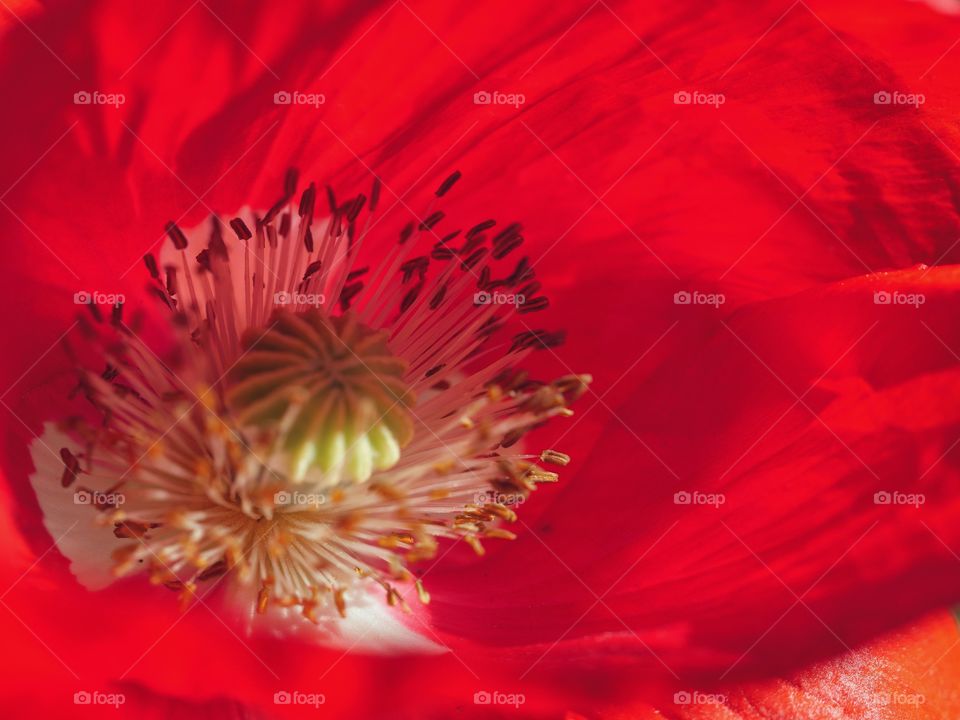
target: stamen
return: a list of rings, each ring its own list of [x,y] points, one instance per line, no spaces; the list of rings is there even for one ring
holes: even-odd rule
[[[61,450],[63,488],[106,487],[89,506],[76,506],[113,528],[115,574],[145,572],[152,583],[173,589],[186,607],[204,586],[228,581],[247,586],[254,611],[296,607],[306,622],[345,615],[355,593],[382,591],[388,604],[406,609],[410,591],[426,604],[431,597],[409,566],[436,555],[440,539],[462,539],[480,556],[484,539],[514,539],[501,525],[517,521],[515,506],[539,485],[559,478],[534,462],[566,467],[571,457],[553,449],[527,456],[508,450],[551,417],[570,415],[569,405],[588,388],[589,375],[571,375],[550,383],[535,380],[517,367],[530,352],[562,344],[564,332],[526,327],[520,314],[549,307],[527,257],[506,268],[499,262],[523,243],[521,225],[513,222],[488,240],[494,219],[472,224],[459,248],[451,245],[461,230],[438,232],[447,215],[434,207],[402,227],[398,242],[365,249],[382,186],[339,203],[328,186],[329,217],[316,218],[316,188],[312,183],[296,201],[296,172],[285,176],[282,196],[260,217],[245,209],[229,220],[230,236],[219,217],[197,229],[165,226],[175,252],[144,256],[151,292],[167,308],[176,351],[160,358],[141,340],[116,306],[107,325],[93,304],[94,323],[80,323],[86,342],[101,345],[105,371],[82,371],[79,389],[101,417],[96,423],[73,417],[61,427],[76,443]],[[519,307],[475,304],[476,291],[517,286],[528,301]],[[434,198],[443,198],[462,177],[456,171],[439,186]],[[524,328],[504,341],[503,329],[515,323]],[[376,262],[361,265],[360,253]]]

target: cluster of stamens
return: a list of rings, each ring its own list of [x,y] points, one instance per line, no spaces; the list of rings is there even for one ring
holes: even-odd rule
[[[145,570],[153,582],[178,590],[187,603],[205,583],[226,575],[238,579],[260,614],[272,607],[295,608],[311,621],[345,611],[351,594],[377,584],[391,605],[406,605],[398,584],[407,583],[424,603],[430,600],[413,563],[434,556],[441,538],[462,539],[481,555],[483,538],[513,538],[503,525],[517,520],[513,508],[540,484],[559,479],[547,466],[564,466],[570,458],[552,449],[533,455],[515,451],[523,435],[555,415],[570,415],[568,407],[587,387],[589,376],[571,375],[547,384],[532,379],[517,365],[531,350],[557,346],[563,334],[526,328],[505,341],[500,339],[515,317],[547,306],[526,257],[497,279],[495,267],[523,243],[519,224],[489,236],[497,224],[486,220],[465,232],[435,233],[444,213],[428,209],[424,219],[404,227],[397,243],[375,244],[371,232],[381,187],[340,204],[328,189],[329,214],[315,219],[316,190],[311,184],[295,203],[296,176],[290,173],[283,197],[262,217],[246,209],[226,224],[214,216],[206,231],[168,226],[173,251],[145,258],[151,291],[168,317],[176,340],[171,350],[154,352],[140,337],[137,320],[127,321],[120,306],[105,318],[92,306],[95,322],[85,321],[82,330],[104,348],[104,372],[81,372],[80,390],[96,411],[71,417],[62,428],[73,442],[62,450],[64,487],[87,489],[101,500],[91,505],[116,538],[113,558],[117,575]],[[475,303],[475,294],[500,288],[527,295],[523,307]],[[412,255],[427,235],[435,239],[428,254]],[[455,173],[435,194],[441,198],[460,177]]]

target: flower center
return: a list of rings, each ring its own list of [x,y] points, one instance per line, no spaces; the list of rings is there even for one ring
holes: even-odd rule
[[[154,582],[179,590],[188,602],[202,583],[231,579],[258,612],[296,608],[311,622],[345,612],[350,597],[379,588],[390,604],[403,606],[411,588],[427,602],[416,562],[433,556],[441,540],[463,541],[482,555],[484,539],[513,538],[503,525],[517,519],[514,510],[538,485],[559,479],[543,465],[565,466],[570,458],[552,449],[530,455],[518,450],[520,438],[555,415],[570,416],[568,406],[586,390],[590,376],[572,374],[549,383],[535,380],[517,366],[531,352],[560,345],[564,333],[529,327],[524,320],[548,305],[528,259],[506,260],[523,242],[520,225],[512,224],[493,234],[494,220],[437,235],[444,213],[432,209],[402,229],[397,242],[382,243],[364,256],[380,188],[338,204],[329,190],[330,216],[316,221],[313,184],[294,202],[296,177],[290,174],[282,198],[262,216],[245,209],[228,223],[236,239],[226,238],[226,223],[214,216],[208,230],[167,227],[175,252],[145,257],[153,294],[168,313],[176,350],[161,359],[139,336],[136,321],[127,322],[119,305],[107,319],[92,305],[93,323],[84,318],[85,347],[101,346],[106,371],[82,370],[80,388],[95,412],[78,414],[59,426],[60,468],[39,467],[33,483],[58,482],[92,498],[118,575],[145,568]],[[433,246],[426,254],[412,255],[422,238],[429,235]],[[460,176],[449,177],[435,194],[440,199]],[[525,299],[503,305],[491,299],[502,296]],[[65,513],[44,507],[50,530],[52,518]],[[509,323],[520,326],[512,337],[503,337]],[[42,505],[52,493],[38,490]],[[187,249],[205,242],[198,254]]]
[[[395,465],[413,434],[413,420],[407,407],[413,404],[413,396],[403,379],[407,364],[388,350],[386,332],[376,332],[358,321],[352,313],[331,318],[314,309],[299,313],[280,311],[274,315],[269,330],[249,329],[242,342],[245,353],[229,373],[230,387],[226,399],[242,425],[281,435],[293,483],[311,482],[321,487],[334,487],[345,479],[355,483],[366,482],[375,470],[385,470]]]

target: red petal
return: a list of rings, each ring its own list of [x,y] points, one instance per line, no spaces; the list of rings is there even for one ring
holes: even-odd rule
[[[682,345],[614,413],[593,453],[577,462],[578,473],[534,526],[508,549],[497,549],[481,571],[438,568],[432,575],[434,622],[446,632],[499,646],[529,644],[527,663],[579,655],[629,655],[668,675],[703,670],[710,677],[795,664],[844,649],[960,597],[957,551],[960,547],[956,439],[960,431],[960,377],[955,352],[960,352],[960,331],[955,316],[960,270],[913,271],[847,282],[827,289],[748,307],[726,322],[709,309],[681,306],[652,308],[655,313],[676,318]],[[921,307],[874,304],[875,290],[924,294]],[[877,492],[922,493],[925,505],[875,504]],[[678,504],[677,493],[702,493],[692,504]],[[703,505],[716,493],[719,506]]]

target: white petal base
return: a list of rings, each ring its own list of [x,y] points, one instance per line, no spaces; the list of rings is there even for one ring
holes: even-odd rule
[[[438,654],[446,652],[445,648],[411,629],[398,618],[398,612],[385,603],[380,592],[375,597],[357,589],[348,593],[347,617],[321,617],[318,626],[309,622],[295,609],[272,607],[263,616],[255,613],[256,591],[230,578],[226,578],[226,612],[238,620],[249,635],[263,634],[278,638],[296,639],[345,650],[382,654],[416,653],[421,654]],[[110,553],[119,545],[111,527],[97,524],[95,511],[74,503],[75,489],[80,486],[96,491],[106,491],[110,484],[110,480],[81,474],[72,488],[63,488],[61,482],[64,466],[58,454],[61,447],[67,447],[76,455],[80,450],[73,440],[48,422],[41,438],[32,442],[30,450],[35,470],[30,479],[42,511],[45,527],[54,539],[59,550],[69,561],[71,570],[79,582],[89,590],[101,590],[116,580]]]
[[[105,491],[109,486],[108,480],[82,474],[71,488],[62,488],[61,481],[64,465],[58,454],[60,449],[66,447],[76,454],[80,451],[76,443],[50,423],[45,423],[42,437],[31,442],[30,451],[35,471],[29,478],[42,511],[44,525],[55,541],[59,550],[70,562],[70,569],[82,585],[91,590],[99,590],[116,580],[110,553],[118,546],[112,527],[97,524],[95,512],[88,507],[78,506],[75,502],[75,493],[78,485],[96,491]]]
[[[333,611],[332,616],[319,616],[317,625],[307,621],[296,608],[281,608],[271,604],[263,615],[255,613],[256,593],[252,588],[233,581],[227,591],[227,604],[233,617],[239,617],[248,635],[264,635],[276,638],[297,639],[347,651],[389,655],[396,654],[442,654],[449,650],[406,625],[400,617],[400,611],[387,605],[379,592],[374,595],[358,589],[347,592],[346,618],[342,618]]]

